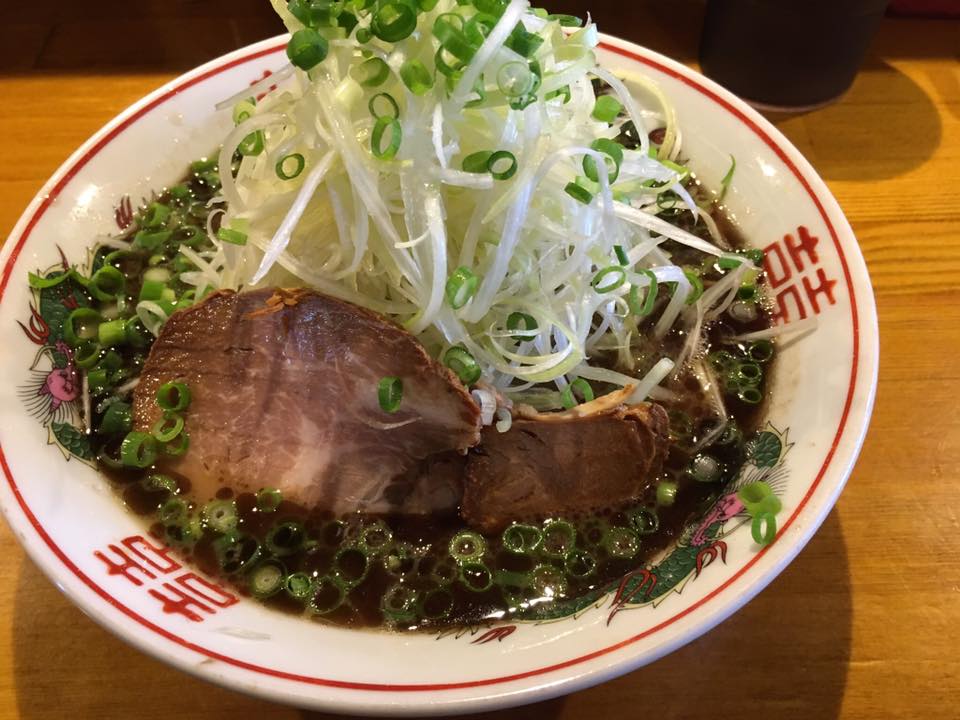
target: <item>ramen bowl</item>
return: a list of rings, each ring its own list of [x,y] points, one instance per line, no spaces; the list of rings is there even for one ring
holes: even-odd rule
[[[215,104],[285,65],[285,38],[271,39],[234,52],[183,75],[124,111],[75,152],[48,182],[24,213],[0,253],[0,325],[5,339],[0,364],[0,508],[31,558],[86,614],[133,645],[178,668],[230,688],[301,707],[356,714],[417,715],[481,711],[542,700],[596,684],[649,663],[709,630],[754,597],[797,555],[830,511],[851,471],[867,428],[875,391],[878,357],[876,312],[869,278],[854,235],[836,202],[808,162],[776,129],[740,100],[682,65],[629,43],[604,35],[598,52],[602,64],[627,80],[641,74],[657,82],[677,108],[688,162],[708,187],[719,187],[734,155],[738,170],[724,202],[748,244],[765,250],[769,300],[777,323],[816,319],[782,345],[760,433],[740,474],[772,485],[783,503],[778,535],[764,548],[754,542],[749,521],[731,495],[723,496],[663,557],[612,585],[598,600],[564,606],[546,621],[500,622],[421,633],[356,630],[309,622],[268,609],[197,569],[151,536],[142,520],[127,512],[91,461],[80,422],[78,392],[62,349],[49,341],[49,328],[65,311],[28,286],[26,274],[81,261],[95,238],[118,231],[141,198],[178,180],[190,160],[208,154],[233,124],[228,111],[215,112]]]

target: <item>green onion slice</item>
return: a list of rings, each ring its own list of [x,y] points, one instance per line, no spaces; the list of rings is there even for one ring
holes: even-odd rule
[[[615,97],[608,95],[602,95],[596,99],[596,102],[591,116],[600,121],[610,123],[614,122],[623,109],[622,105]]]
[[[592,554],[585,550],[575,548],[568,552],[564,558],[564,569],[569,576],[579,579],[589,577],[594,571],[596,567],[596,560]]]
[[[133,244],[138,247],[148,250],[154,250],[171,238],[173,233],[169,230],[153,231],[142,230],[135,233]]]
[[[257,130],[244,138],[238,145],[238,150],[242,156],[258,156],[264,151],[265,145],[265,137],[262,130]]]
[[[164,445],[163,449],[166,454],[172,456],[181,456],[186,453],[186,452],[189,447],[189,437],[188,433],[184,431],[179,434],[174,440]]]
[[[305,71],[309,71],[325,59],[329,48],[326,38],[316,31],[310,28],[303,28],[293,34],[286,48],[286,53],[292,64]]]
[[[274,555],[283,556],[293,554],[302,548],[306,541],[306,533],[302,524],[295,521],[286,521],[275,526],[266,534],[265,545]]]
[[[98,327],[102,319],[100,314],[91,308],[80,307],[74,310],[67,316],[62,325],[62,332],[64,340],[72,347],[76,347],[83,341],[96,339]]]
[[[256,495],[256,509],[260,512],[274,512],[279,506],[282,501],[282,494],[280,490],[273,488],[261,488]]]
[[[140,487],[149,492],[162,492],[167,494],[176,493],[178,490],[178,486],[175,480],[168,475],[160,474],[151,474],[143,478],[140,482]]]
[[[242,246],[247,244],[247,234],[239,230],[224,227],[220,227],[217,232],[217,236],[221,241],[236,245]]]
[[[447,280],[445,288],[445,294],[448,302],[453,309],[461,309],[474,295],[479,285],[479,279],[470,269],[465,266],[459,266]]]
[[[551,14],[547,16],[547,20],[558,22],[563,27],[580,27],[584,24],[582,18],[567,14]]]
[[[615,245],[614,249],[618,262],[621,266],[626,267],[630,264],[628,255],[624,248],[620,245]]]
[[[189,386],[181,382],[167,382],[160,386],[157,391],[156,398],[157,405],[163,410],[177,412],[181,412],[187,409],[191,403],[192,395]]]
[[[564,408],[569,410],[577,406],[579,402],[573,391],[578,391],[583,398],[584,403],[593,401],[595,398],[592,388],[588,382],[582,378],[577,378],[566,386],[561,392],[561,402]]]
[[[639,289],[637,285],[632,286],[628,295],[628,304],[632,313],[640,317],[645,317],[651,313],[655,304],[658,291],[658,282],[656,277],[652,271],[648,270],[640,270],[639,273],[646,276],[650,282],[646,289],[643,302],[641,303],[639,297]]]
[[[71,278],[78,276],[75,270],[71,269],[54,275],[43,277],[32,272],[28,273],[28,283],[31,288],[38,289],[46,289],[54,287]]]
[[[332,576],[346,587],[352,587],[360,583],[365,579],[370,565],[367,552],[363,548],[351,546],[347,546],[340,549],[336,554],[333,560],[333,567]]]
[[[757,363],[765,363],[772,359],[774,352],[774,344],[769,340],[762,339],[754,342],[748,346],[747,351],[748,356]]]
[[[376,520],[363,528],[360,534],[359,546],[368,553],[375,556],[380,555],[385,549],[389,547],[393,539],[393,533],[383,520]]]
[[[544,525],[542,533],[541,551],[545,556],[555,558],[564,558],[575,546],[577,534],[573,525],[565,520],[555,519],[547,521]]]
[[[216,500],[205,505],[202,512],[202,519],[206,525],[217,533],[224,534],[234,531],[237,527],[239,519],[235,502],[231,500]]]
[[[121,443],[121,462],[127,467],[144,468],[154,465],[157,455],[157,443],[152,435],[138,431],[130,431]]]
[[[402,137],[402,130],[400,124],[397,119],[385,116],[380,116],[377,119],[372,132],[371,141],[371,151],[376,158],[383,160],[390,160],[395,157],[400,146]],[[383,144],[383,136],[388,127],[390,131],[389,143],[385,148]]]
[[[350,69],[350,74],[362,87],[376,87],[384,83],[389,76],[390,69],[386,62],[378,57],[371,57]]]
[[[528,94],[533,91],[537,83],[536,78],[530,67],[530,63],[518,61],[503,63],[498,71],[497,76],[497,87],[508,98],[517,98]]]
[[[184,418],[175,412],[168,411],[163,413],[163,416],[155,422],[151,429],[151,433],[158,442],[165,443],[173,441],[184,429]]]
[[[478,593],[488,591],[493,585],[493,575],[487,566],[483,562],[470,561],[462,564],[460,568],[460,574],[459,578],[462,585],[469,591]]]
[[[535,318],[528,314],[517,311],[510,314],[507,319],[507,329],[512,331],[520,329],[527,330],[534,330],[538,329],[538,324]],[[521,342],[531,341],[535,339],[536,335],[533,334],[529,335],[522,335],[514,336],[514,339]]]
[[[434,21],[433,32],[440,43],[441,49],[463,63],[470,62],[483,40],[482,36],[477,41],[477,34],[472,32],[472,37],[468,38],[465,25],[461,15],[454,13],[443,13]]]
[[[254,597],[262,599],[272,596],[283,588],[286,575],[286,571],[283,565],[275,560],[265,560],[251,570],[249,574],[248,585]]]
[[[171,213],[170,207],[161,203],[153,202],[147,208],[142,219],[143,226],[152,229],[158,228],[166,225]]]
[[[677,483],[672,481],[663,480],[656,486],[656,501],[659,506],[668,507],[673,505],[676,499],[678,487]]]
[[[303,572],[294,572],[287,576],[284,583],[284,588],[289,595],[295,599],[303,601],[309,597],[313,588],[313,580],[309,575]]]
[[[260,543],[254,538],[246,535],[226,534],[213,541],[213,548],[221,568],[226,574],[234,574],[254,565],[261,555]]]
[[[603,546],[612,557],[621,558],[632,558],[640,549],[640,541],[635,533],[628,528],[620,527],[613,527],[607,531],[607,535],[603,540]]]
[[[692,305],[703,295],[704,289],[703,282],[699,275],[691,270],[686,269],[683,271],[685,276],[691,285],[691,290],[686,300],[686,305]]]
[[[626,272],[622,266],[609,266],[599,271],[591,281],[591,285],[597,293],[601,294],[611,292],[622,286],[626,281]]]
[[[400,109],[398,104],[391,94],[385,92],[381,92],[372,96],[368,102],[368,109],[370,113],[374,118],[378,119],[382,117],[391,117],[398,120],[400,113]]]
[[[562,572],[557,568],[551,565],[543,564],[535,567],[530,574],[531,586],[535,593],[541,597],[546,598],[560,598],[567,594],[568,588],[568,583]]]
[[[239,102],[234,106],[232,114],[235,125],[239,125],[249,119],[254,114],[256,107],[256,102],[254,98],[250,98]],[[184,186],[185,193],[181,190],[174,196],[182,199],[189,195],[189,190]],[[172,188],[170,194],[174,194]]]
[[[475,532],[465,530],[457,533],[449,542],[449,551],[450,555],[456,562],[461,564],[472,561],[477,561],[482,558],[486,550],[486,541],[482,536]]]
[[[751,526],[751,533],[755,542],[760,545],[768,545],[772,543],[775,538],[777,531],[777,525],[776,518],[773,513],[767,512],[762,512],[754,516]]]
[[[623,159],[623,147],[618,143],[610,139],[600,138],[591,143],[590,148],[604,154],[608,178],[608,182],[612,184],[617,179]],[[585,155],[582,162],[584,173],[589,179],[595,182],[599,182],[599,173],[595,159],[591,156]]]
[[[387,376],[381,379],[378,385],[378,399],[381,409],[385,412],[390,413],[394,413],[398,411],[402,400],[403,388],[402,382],[400,378]]]
[[[385,617],[392,622],[412,622],[416,617],[416,607],[419,596],[418,591],[408,585],[398,583],[389,588],[381,599],[381,609]]]
[[[430,620],[439,620],[448,617],[452,611],[455,605],[455,599],[452,593],[448,590],[444,588],[436,588],[428,592],[420,603],[420,606],[423,617]]]
[[[564,188],[565,192],[574,199],[584,204],[589,205],[593,199],[593,195],[585,188],[574,182],[569,182]]]
[[[97,329],[98,340],[100,345],[105,348],[123,344],[127,341],[127,336],[125,328],[127,320],[121,318],[101,323]]]
[[[506,551],[517,554],[532,554],[539,546],[543,537],[540,529],[532,525],[517,523],[513,523],[504,530],[501,536],[501,543]]]
[[[401,66],[399,74],[403,82],[412,93],[419,96],[424,95],[432,89],[434,84],[434,78],[421,60],[409,60]]]
[[[116,268],[110,265],[102,265],[91,277],[87,287],[88,291],[97,299],[103,301],[110,300],[122,294],[125,288],[126,280],[123,274]]]
[[[410,5],[405,2],[388,0],[378,5],[380,6],[374,13],[370,28],[373,35],[387,42],[395,43],[408,37],[415,31],[417,24],[416,10]]]
[[[443,364],[455,373],[464,385],[469,386],[477,382],[482,375],[482,371],[479,365],[473,356],[464,348],[460,346],[454,346],[447,350],[443,357]]]
[[[507,180],[515,174],[518,166],[516,158],[510,151],[500,150],[490,154],[487,160],[486,168],[496,180]],[[506,168],[502,163],[507,162]]]
[[[633,528],[640,535],[647,535],[655,533],[659,528],[659,517],[655,508],[651,507],[641,507],[634,511],[630,517]]]
[[[166,500],[160,507],[157,513],[158,519],[164,524],[175,524],[183,522],[186,518],[189,511],[188,504],[182,499],[177,497]]]
[[[299,176],[305,168],[305,157],[300,153],[294,153],[285,156],[278,160],[275,166],[275,170],[278,177],[283,180],[290,180]]]
[[[489,160],[493,153],[490,151],[479,151],[463,157],[462,168],[465,172],[478,173],[482,173],[489,172]]]
[[[100,432],[106,434],[122,434],[129,433],[132,429],[132,416],[131,407],[128,403],[122,402],[114,402],[104,411],[99,428]]]
[[[101,358],[102,348],[97,342],[86,340],[80,342],[74,350],[74,363],[79,367],[83,369],[89,369],[94,367]]]
[[[734,176],[736,168],[736,157],[730,154],[731,165],[727,172],[721,180],[721,189],[718,200],[723,201],[727,193]]]

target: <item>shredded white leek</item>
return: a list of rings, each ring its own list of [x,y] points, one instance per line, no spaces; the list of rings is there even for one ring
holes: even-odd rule
[[[632,400],[646,399],[666,377],[697,355],[700,328],[733,300],[745,267],[737,268],[691,305],[691,282],[662,246],[669,239],[709,258],[726,251],[659,216],[658,197],[672,190],[680,208],[719,242],[720,232],[681,183],[690,171],[674,163],[682,153],[677,117],[668,97],[648,78],[637,81],[645,92],[635,97],[621,79],[597,65],[594,50],[599,39],[593,23],[573,33],[533,13],[527,0],[509,0],[498,21],[452,82],[437,72],[433,88],[415,95],[402,82],[399,71],[409,59],[420,58],[431,72],[440,43],[431,31],[438,16],[452,12],[468,20],[476,11],[472,5],[440,0],[433,9],[418,14],[418,31],[396,43],[357,40],[357,29],[366,31],[366,19],[348,34],[331,30],[327,59],[308,72],[287,68],[252,88],[267,95],[225,139],[219,156],[226,209],[221,226],[242,219],[249,229],[246,247],[227,246],[213,238],[218,251],[211,257],[183,251],[197,269],[182,275],[184,281],[203,288],[305,284],[386,314],[412,331],[436,358],[452,345],[463,344],[478,362],[488,385],[504,393],[537,393],[532,384],[551,383],[560,388],[576,376],[634,388]],[[608,84],[637,129],[638,148],[624,150],[618,177],[585,178],[584,159],[603,170],[605,157],[592,143],[618,137],[623,119],[611,124],[594,118],[594,76]],[[518,22],[543,40],[530,59],[538,64],[540,82],[526,107],[514,109],[495,81],[502,66],[525,59],[506,45]],[[367,105],[376,93],[388,93],[399,107],[400,144],[394,157],[379,157],[371,150],[375,121]],[[641,379],[602,368],[590,361],[602,352],[615,351],[625,369],[633,368],[633,350],[659,349],[665,336],[676,329],[689,335]],[[672,289],[649,318],[632,316],[626,299],[632,285],[642,294],[650,283],[647,270]],[[517,161],[510,177],[463,170],[463,159],[475,153],[505,151]],[[447,280],[462,265],[478,279],[476,292],[461,308],[448,305]],[[361,87],[349,71],[368,56],[384,59],[391,71],[378,87]],[[621,286],[598,291],[595,280],[600,271],[618,264],[617,245],[629,259]],[[234,176],[227,170],[238,148],[253,131],[262,133],[265,152],[243,158]],[[493,393],[477,390],[485,421],[508,427],[508,419],[498,413]],[[303,156],[306,166],[295,178],[282,179],[276,164],[292,152]],[[152,332],[163,322],[162,309],[141,305],[140,317]],[[292,33],[303,28],[281,0],[271,1]],[[513,312],[536,319],[536,329],[508,330]],[[649,130],[666,127],[658,157],[651,157]],[[567,192],[568,183],[580,184],[590,201],[582,202]],[[221,105],[248,98],[252,90],[242,90]]]

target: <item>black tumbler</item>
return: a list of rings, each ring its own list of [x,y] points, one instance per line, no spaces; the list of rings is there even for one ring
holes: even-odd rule
[[[709,0],[700,47],[700,62],[704,73],[754,105],[765,109],[804,110],[827,104],[842,95],[852,83],[889,0]]]

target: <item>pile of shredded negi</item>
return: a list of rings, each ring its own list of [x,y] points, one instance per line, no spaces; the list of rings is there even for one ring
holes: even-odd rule
[[[730,252],[706,209],[688,192],[689,169],[682,164],[681,135],[671,103],[651,81],[637,77],[646,105],[634,98],[622,81],[596,64],[597,29],[592,23],[531,8],[527,0],[290,0],[271,0],[292,34],[287,50],[290,65],[218,106],[232,109],[236,127],[224,140],[219,157],[223,207],[207,225],[215,250],[189,254],[197,269],[180,275],[201,296],[206,289],[303,284],[389,316],[419,338],[429,352],[471,383],[483,379],[479,398],[488,423],[502,399],[535,399],[540,408],[560,407],[578,378],[634,388],[630,401],[645,400],[665,378],[697,355],[703,326],[729,309],[742,285],[760,272],[748,254]],[[724,275],[705,289],[696,274],[670,260],[669,240],[716,258]],[[708,243],[662,217],[665,192],[714,238]],[[615,370],[590,360],[600,354],[616,357]],[[638,367],[638,348],[660,355]],[[680,334],[668,358],[663,337]],[[235,175],[227,169],[241,156]]]

